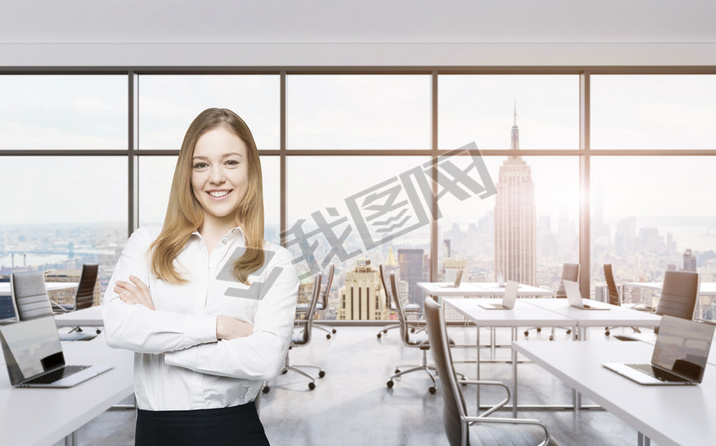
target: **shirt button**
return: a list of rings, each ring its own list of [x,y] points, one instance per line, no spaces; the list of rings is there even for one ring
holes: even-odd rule
[[[215,267],[213,265],[209,264],[208,267],[209,269],[213,269]]]

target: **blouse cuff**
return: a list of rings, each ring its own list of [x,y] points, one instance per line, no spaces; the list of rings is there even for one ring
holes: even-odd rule
[[[208,343],[217,341],[216,332],[217,316],[205,315],[188,315],[185,320],[184,334],[190,339],[194,339],[198,341],[197,343]]]

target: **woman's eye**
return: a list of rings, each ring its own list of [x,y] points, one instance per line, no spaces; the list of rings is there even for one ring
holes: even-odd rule
[[[207,164],[203,162],[195,163],[193,167],[196,169],[202,169],[207,167],[208,166]]]
[[[240,163],[236,160],[228,160],[226,163],[226,165],[231,166],[236,166]]]

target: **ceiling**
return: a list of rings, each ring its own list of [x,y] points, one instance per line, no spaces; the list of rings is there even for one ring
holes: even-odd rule
[[[0,44],[41,43],[521,43],[716,43],[716,0],[527,0],[451,0],[447,1],[405,0],[267,0],[257,1],[235,0],[24,0],[3,4],[0,20]]]

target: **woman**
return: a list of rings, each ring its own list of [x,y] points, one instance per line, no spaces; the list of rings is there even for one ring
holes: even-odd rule
[[[263,381],[272,379],[281,370],[292,333],[298,287],[297,273],[287,250],[263,240],[263,202],[261,168],[257,149],[249,128],[235,113],[225,109],[207,109],[192,122],[184,138],[175,171],[164,225],[160,228],[140,228],[129,239],[106,290],[103,313],[107,343],[112,347],[135,351],[135,393],[138,407],[136,445],[257,445],[268,444],[254,404]]]

